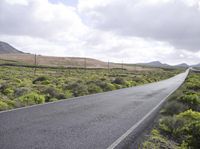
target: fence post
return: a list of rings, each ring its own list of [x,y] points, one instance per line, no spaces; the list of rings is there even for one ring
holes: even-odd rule
[[[84,58],[84,68],[86,73],[87,65],[86,59],[87,60],[88,59]]]
[[[122,59],[122,65],[121,63],[122,67],[122,72],[124,72],[124,64]]]
[[[34,58],[34,75],[36,75],[36,71],[37,59],[37,55],[35,53]]]

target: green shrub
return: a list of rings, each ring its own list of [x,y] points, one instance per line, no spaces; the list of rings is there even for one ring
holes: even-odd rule
[[[159,129],[161,132],[163,134],[170,138],[172,138],[177,141],[181,140],[180,130],[182,126],[183,126],[185,121],[183,120],[185,119],[181,119],[175,116],[171,117],[172,116],[166,116],[168,117],[164,117],[159,120]]]
[[[28,79],[29,78],[24,78],[20,84],[20,87],[30,87],[31,83],[32,85],[32,80]]]
[[[0,111],[6,110],[9,109],[9,105],[6,103],[0,100]]]
[[[73,94],[71,90],[67,90],[65,93],[66,99],[69,98],[73,97]]]
[[[132,81],[137,82],[138,83],[142,81],[141,77],[137,76],[133,76],[135,77],[132,77]]]
[[[17,97],[21,96],[29,92],[30,90],[30,89],[26,87],[22,87],[20,88],[16,88],[14,91],[14,96]]]
[[[185,95],[180,98],[180,101],[188,105],[189,107],[190,108],[194,110],[197,110],[200,105],[200,97],[196,94],[188,94],[190,95]]]
[[[10,84],[8,83],[4,83],[6,84],[1,84],[0,87],[0,91],[5,95],[10,95],[14,92],[13,89],[12,89]]]
[[[60,100],[61,99],[66,99],[67,97],[64,93],[60,93],[55,97]]]
[[[134,81],[130,81],[131,86],[136,86],[138,84]]]
[[[3,92],[7,87],[8,89],[8,84],[6,83],[2,83],[4,84],[0,84],[0,91]]]
[[[86,85],[83,84],[79,81],[75,82],[77,83],[67,84],[69,85],[65,86],[65,89],[70,90],[73,92],[73,96],[78,97],[79,96],[83,96],[89,94],[88,90]]]
[[[184,134],[182,135],[185,135],[186,140],[183,141],[186,142],[189,148],[195,149],[199,149],[200,147],[200,121],[196,121],[194,122],[193,122],[184,127],[183,132]]]
[[[192,90],[199,90],[200,88],[200,87],[199,83],[193,82],[188,82],[186,85],[187,89]]]
[[[96,83],[95,84],[101,88],[103,89],[104,88],[106,83],[102,81],[98,80],[94,82]]]
[[[114,84],[110,83],[103,82],[99,81],[97,81],[94,83],[98,86],[100,86],[103,91],[111,91],[116,89]]]
[[[111,82],[115,84],[124,85],[125,83],[125,79],[124,78],[120,78],[118,77],[116,78]]]
[[[30,92],[32,93],[29,93],[20,97],[19,97],[17,101],[21,103],[20,104],[24,106],[36,104],[40,104],[45,102],[45,99],[43,95],[40,95],[34,92]]]
[[[50,81],[49,80],[45,80],[44,82],[43,80],[41,84],[46,85],[50,84]]]
[[[153,129],[151,133],[149,138],[142,144],[141,149],[173,149],[178,148],[178,147],[175,142],[169,140],[160,134],[158,130],[157,129]]]
[[[197,112],[190,109],[191,110],[188,110],[177,115],[178,118],[184,119],[188,121],[189,122],[196,120],[200,120],[200,112]]]
[[[200,148],[200,141],[199,143],[200,137],[200,112],[192,111],[193,110],[188,110],[184,112],[183,112],[178,115],[177,114],[177,118],[182,119],[185,121],[183,126],[181,127],[180,125],[180,135],[181,135],[183,139],[182,138],[183,142],[185,142],[188,146],[188,148],[197,149],[195,148]]]
[[[121,89],[123,87],[121,85],[117,84],[112,84],[114,85],[116,89]]]
[[[159,124],[159,128],[162,134],[166,135],[169,138],[174,140],[181,144],[183,147],[183,144],[191,148],[199,148],[200,132],[200,112],[196,112],[191,110],[187,110],[187,111],[181,113],[175,116],[171,117],[164,117],[160,120]]]
[[[47,77],[45,76],[41,76],[39,77],[32,81],[34,82],[31,83],[36,84],[38,82],[46,81],[47,79]]]
[[[53,87],[48,87],[43,93],[47,95],[49,95],[50,98],[53,98],[58,96],[59,92],[58,90]]]
[[[100,87],[93,83],[92,83],[88,85],[88,92],[91,94],[103,92],[103,91]]]
[[[21,84],[22,82],[20,79],[16,78],[13,80],[17,83]]]
[[[48,101],[51,102],[58,101],[58,99],[56,98],[52,98]]]
[[[6,88],[3,92],[3,94],[8,95],[14,94],[13,93],[14,91],[10,88]]]
[[[116,89],[114,85],[110,83],[105,83],[105,85],[103,89],[102,87],[103,91],[111,91]]]
[[[183,104],[184,103],[182,103],[175,101],[168,101],[165,105],[161,111],[161,114],[165,115],[169,115],[172,116],[179,113],[184,111],[188,109],[188,106]]]
[[[15,108],[16,106],[16,102],[13,100],[5,99],[7,100],[3,100],[3,102],[4,102],[8,105],[9,109]]]
[[[200,88],[200,79],[199,75],[195,75],[193,74],[189,76],[187,80],[186,85],[187,89],[192,90],[199,90]]]

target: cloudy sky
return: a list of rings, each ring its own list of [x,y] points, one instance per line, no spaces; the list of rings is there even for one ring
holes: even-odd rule
[[[7,42],[19,49],[27,52],[45,55],[62,56],[76,56],[97,58],[106,61],[108,60],[116,62],[124,61],[129,63],[146,62],[157,60],[171,64],[175,64],[185,62],[192,64],[200,62],[200,0],[0,0],[0,40]]]

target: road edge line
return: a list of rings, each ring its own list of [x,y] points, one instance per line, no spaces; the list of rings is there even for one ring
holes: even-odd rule
[[[121,136],[108,147],[106,148],[109,149],[114,149],[124,140],[140,125],[141,124],[154,112],[162,105],[169,96],[173,94],[176,90],[180,88],[185,81],[188,76],[189,72],[189,70],[185,70],[187,71],[187,75],[185,77],[184,81],[176,88],[170,92],[167,96],[163,98],[164,99],[160,101],[162,102],[158,102],[160,103],[154,107],[151,111],[146,114],[143,118],[130,128]]]

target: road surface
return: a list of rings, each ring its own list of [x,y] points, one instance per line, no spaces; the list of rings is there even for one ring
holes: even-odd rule
[[[0,113],[0,149],[102,149],[110,147],[117,140],[128,130],[136,124],[155,107],[167,96],[181,85],[187,76],[188,70],[170,79],[141,86],[118,90],[99,94],[75,98],[71,100],[65,100],[58,102],[10,111]]]

